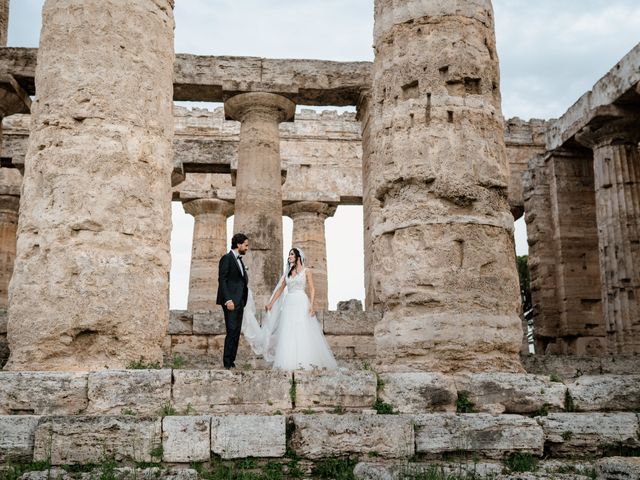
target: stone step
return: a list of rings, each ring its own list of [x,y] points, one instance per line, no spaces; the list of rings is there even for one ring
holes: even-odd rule
[[[409,414],[444,412],[514,413],[534,416],[557,412],[640,411],[640,375],[616,375],[582,376],[565,384],[542,375],[502,373],[454,375],[424,372],[389,372],[377,374],[371,370],[303,371],[290,372],[269,370],[230,370],[151,369],[147,370],[109,370],[94,372],[0,372],[0,414],[71,415],[85,414],[110,415],[127,413],[141,415],[158,415],[161,411],[174,410],[182,414],[259,413],[264,414],[304,411],[368,411],[376,404],[378,408]]]
[[[557,413],[544,417],[531,418],[523,415],[457,414],[450,413],[385,415],[351,413],[339,414],[243,415],[137,416],[132,415],[0,416],[0,463],[11,461],[48,461],[53,465],[98,463],[106,457],[120,461],[186,463],[208,461],[212,455],[227,459],[252,457],[281,458],[290,452],[301,458],[313,461],[344,456],[366,460],[371,458],[408,460],[417,458],[439,460],[451,455],[504,461],[516,454],[530,458],[592,458],[638,451],[640,420],[637,414],[625,412],[605,413]]]

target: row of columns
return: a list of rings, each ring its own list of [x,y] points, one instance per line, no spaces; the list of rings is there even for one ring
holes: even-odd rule
[[[226,223],[228,218],[235,213],[237,222],[239,213],[234,211],[234,204],[218,199],[197,199],[183,202],[184,210],[194,217],[194,224],[188,300],[188,310],[193,311],[213,310],[218,308],[215,304],[218,284],[217,277],[218,262],[221,256],[228,251]],[[315,300],[315,308],[325,311],[328,307],[328,288],[325,231],[325,220],[335,213],[336,207],[322,202],[295,202],[284,207],[283,214],[293,219],[292,245],[304,250],[308,263],[313,270],[316,293]],[[258,291],[266,291],[270,293],[276,284],[265,285],[251,275],[251,289]],[[253,263],[252,256],[266,257],[264,249],[255,251],[253,237],[249,235],[251,247],[250,254],[245,257],[245,264]],[[282,258],[282,250],[270,249],[268,259],[279,264]]]

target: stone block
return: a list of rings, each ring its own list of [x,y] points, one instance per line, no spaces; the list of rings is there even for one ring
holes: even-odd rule
[[[413,372],[390,373],[379,374],[383,385],[379,395],[382,400],[391,405],[401,413],[451,412],[455,412],[457,395],[455,384],[453,378],[439,373]]]
[[[212,368],[218,361],[221,366],[221,360],[209,354],[209,340],[208,336],[202,335],[171,335],[171,349],[169,359],[176,355],[185,359],[188,367],[207,367]]]
[[[286,450],[286,436],[285,417],[281,415],[266,416],[246,415],[230,415],[226,416],[215,416],[211,418],[211,451],[225,459],[252,457],[283,457]]]
[[[385,463],[371,462],[359,462],[354,469],[355,478],[359,480],[399,480],[413,478],[435,478],[458,479],[493,479],[504,471],[504,467],[502,463],[479,462],[470,460],[466,462],[458,461],[454,463],[404,462]]]
[[[597,375],[595,376],[582,376],[567,385],[577,411],[640,411],[640,375]]]
[[[338,311],[328,311],[324,312],[323,328],[326,335],[373,335],[375,326],[381,318],[380,312],[367,312],[360,310],[340,310]]]
[[[533,413],[542,409],[553,411],[563,411],[566,387],[563,383],[550,381],[548,377],[536,375],[505,373],[481,373],[477,374],[460,375],[454,378],[458,392],[466,391],[469,399],[474,405],[474,411],[496,414],[507,413]]]
[[[88,374],[79,372],[0,372],[0,414],[33,414],[74,415],[84,412],[88,405],[87,388],[87,382]]]
[[[173,397],[177,410],[184,410],[190,407],[198,414],[217,413],[273,413],[279,410],[283,411],[291,409],[291,402],[290,391],[292,378],[290,373],[272,370],[239,372],[224,370],[175,370],[174,374]]]
[[[340,370],[334,371],[312,370],[310,371],[298,371],[294,372],[296,387],[296,408],[312,408],[333,407],[356,408],[370,408],[376,400],[376,393],[377,383],[375,374],[370,371],[352,371]]]
[[[373,336],[365,335],[327,335],[326,338],[334,354],[337,359],[355,359],[364,360],[376,358],[376,344]]]
[[[162,425],[163,449],[163,462],[184,463],[207,461],[210,459],[211,444],[210,443],[211,432],[210,428],[211,422],[211,418],[207,416],[168,416],[163,418]]]
[[[293,420],[295,428],[291,442],[291,446],[297,454],[310,459],[315,459],[353,454],[358,455],[373,454],[388,458],[405,458],[410,457],[415,453],[412,417],[404,415],[382,415],[348,414],[341,415],[325,414],[316,414],[312,415],[294,415]]]
[[[616,480],[636,480],[640,479],[640,457],[609,457],[607,458],[602,458],[596,462],[597,479]]]
[[[640,444],[638,436],[639,423],[636,414],[632,413],[554,413],[544,417],[539,417],[538,421],[543,428],[545,440],[545,449],[555,456],[564,457],[582,457],[600,454],[609,450],[614,450],[624,447],[638,448]]]
[[[151,455],[161,447],[161,418],[125,416],[59,416],[43,418],[36,429],[35,436],[34,457],[36,461],[50,459],[52,465],[99,463],[105,458],[114,458],[117,462],[129,460],[140,462],[158,461],[160,459]]]
[[[89,403],[86,413],[91,414],[116,415],[126,413],[134,413],[142,415],[159,415],[163,406],[171,401],[171,370],[166,369],[158,370],[109,370],[89,373],[88,386],[88,393]]]
[[[357,299],[349,299],[351,300],[337,301],[337,311],[363,311],[362,301]]]
[[[29,462],[33,459],[34,439],[37,426],[41,417],[32,415],[12,415],[8,416],[2,415],[0,418],[0,465],[8,462],[9,460],[17,462]]]
[[[193,315],[191,312],[184,310],[171,310],[167,330],[167,334],[170,335],[189,334],[193,333]]]
[[[544,438],[542,429],[532,418],[516,415],[464,414],[459,415],[446,413],[415,415],[416,453],[437,454],[456,451],[474,452],[489,458],[502,458],[513,452],[531,453],[535,455],[543,454]]]
[[[223,313],[221,309],[218,309],[214,311],[199,311],[193,312],[193,333],[203,335],[224,335],[226,332]]]

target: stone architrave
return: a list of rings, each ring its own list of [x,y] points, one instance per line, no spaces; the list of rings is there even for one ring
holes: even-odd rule
[[[596,210],[599,245],[603,309],[609,340],[610,353],[627,354],[640,354],[640,153],[638,149],[640,138],[640,113],[613,109],[610,114],[598,119],[589,126],[585,127],[576,137],[579,142],[593,149],[596,199]]]
[[[245,265],[248,269],[250,283],[258,310],[266,304],[282,273],[282,186],[279,123],[293,120],[295,112],[295,104],[290,100],[282,96],[269,93],[254,92],[236,95],[226,100],[224,107],[227,118],[241,122],[240,137],[238,148],[238,168],[236,182],[236,193],[234,227],[234,233],[243,233],[249,237],[250,251],[244,258]]]
[[[170,264],[172,141],[174,122],[172,113],[173,37],[173,0],[138,2],[123,0],[47,0],[44,5],[36,81],[38,94],[33,114],[21,199],[16,258],[10,289],[8,336],[11,352],[7,370],[92,370],[123,367],[135,360],[162,361],[161,343],[168,323],[168,276]]]
[[[499,85],[499,66],[495,44],[494,19],[491,1],[447,2],[432,0],[377,0],[375,4],[374,53],[369,133],[363,137],[372,145],[362,147],[368,156],[370,174],[364,176],[364,192],[371,188],[373,195],[363,195],[364,201],[376,201],[376,224],[371,226],[372,264],[378,265],[372,273],[376,300],[384,306],[383,320],[375,327],[379,363],[390,368],[411,366],[431,371],[522,371],[519,358],[522,333],[513,233],[513,220],[507,200],[508,173]]]
[[[217,309],[216,304],[216,299],[218,283],[218,263],[221,257],[228,251],[226,223],[228,217],[233,214],[233,204],[219,199],[196,199],[183,204],[184,210],[195,218],[194,224],[189,289],[187,309],[191,312]]]
[[[337,207],[320,202],[296,202],[283,208],[284,214],[292,218],[293,222],[292,246],[301,248],[304,252],[306,259],[306,264],[312,269],[315,289],[315,299],[314,306],[316,310],[328,310],[328,291],[327,260],[325,230],[325,222],[326,218],[334,215]]]

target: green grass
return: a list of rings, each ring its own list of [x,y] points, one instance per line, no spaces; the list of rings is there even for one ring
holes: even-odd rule
[[[505,465],[513,472],[532,472],[537,469],[538,459],[529,453],[522,453],[518,452],[511,455],[505,460]]]
[[[407,466],[398,473],[397,479],[400,480],[475,480],[481,478],[475,474],[466,472],[446,473],[443,466],[439,465],[430,465],[425,467],[411,468]]]
[[[186,360],[181,356],[177,354],[173,354],[169,366],[169,368],[176,369],[180,369],[184,367],[186,363]]]
[[[159,412],[160,417],[161,416],[174,416],[178,414],[171,402],[167,401],[167,402],[163,404]]]
[[[571,394],[568,388],[565,392],[564,406],[566,412],[575,412],[576,408]]]
[[[538,410],[534,412],[534,416],[547,416],[549,412],[549,407],[551,406],[547,403],[544,403]]]
[[[28,463],[15,463],[8,459],[5,464],[0,469],[0,480],[17,480],[25,473],[35,471],[50,471],[51,466],[49,461],[39,461]]]
[[[556,373],[552,373],[549,378],[551,382],[563,383],[563,381],[561,377],[557,374]]]
[[[469,396],[469,392],[465,391],[459,391],[456,402],[456,413],[473,413],[475,404],[470,401]]]
[[[395,412],[393,406],[385,402],[378,398],[374,403],[372,407],[379,414],[394,414],[398,412]]]
[[[312,471],[312,475],[317,478],[336,480],[354,480],[355,478],[353,471],[357,462],[354,460],[343,458],[328,458],[320,461],[315,464]]]
[[[147,363],[141,356],[140,359],[136,361],[134,361],[130,363],[125,367],[128,369],[160,369],[162,368],[160,364],[161,363],[156,362],[152,363]]]

